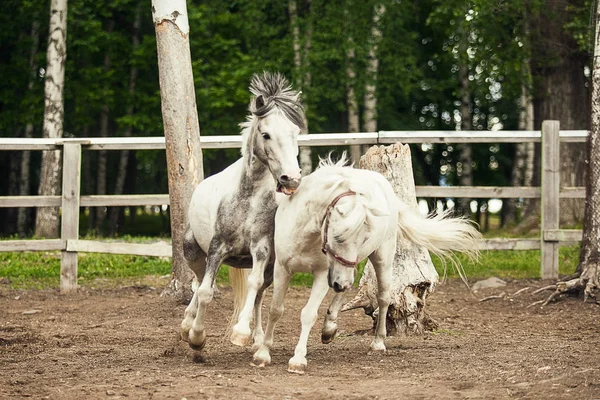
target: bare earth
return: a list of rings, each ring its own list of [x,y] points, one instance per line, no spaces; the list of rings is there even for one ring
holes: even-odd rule
[[[224,288],[209,308],[208,337],[205,363],[193,363],[191,349],[177,337],[184,306],[159,296],[160,289],[144,286],[107,290],[82,289],[79,294],[64,296],[52,291],[14,291],[0,286],[0,398],[12,399],[25,397],[61,399],[131,398],[176,399],[233,398],[321,399],[371,398],[375,399],[534,398],[600,399],[600,306],[569,297],[543,308],[526,306],[543,297],[529,294],[544,281],[516,281],[501,289],[489,289],[474,296],[457,281],[438,287],[427,306],[440,324],[439,332],[419,336],[387,338],[388,353],[368,355],[367,351],[371,338],[351,333],[371,326],[371,320],[359,310],[342,314],[340,320],[341,335],[331,345],[320,344],[321,317],[309,340],[308,372],[303,376],[289,374],[286,369],[299,333],[299,313],[310,291],[306,288],[292,288],[286,300],[286,311],[278,327],[272,365],[262,369],[250,366],[252,355],[249,349],[239,348],[221,340],[232,305],[231,292]],[[509,294],[528,286],[533,288],[511,300],[496,299],[480,303],[476,299],[504,291]]]

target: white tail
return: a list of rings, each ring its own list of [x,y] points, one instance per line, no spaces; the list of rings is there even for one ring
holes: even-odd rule
[[[233,313],[229,322],[224,339],[228,339],[230,337],[233,327],[238,320],[239,314],[244,305],[247,295],[247,280],[250,270],[231,267],[229,267],[229,278],[231,286],[233,290],[234,298],[234,306]]]
[[[424,217],[403,202],[399,201],[398,227],[401,234],[407,239],[416,244],[424,247],[437,256],[450,258],[457,271],[466,284],[462,269],[453,256],[454,252],[462,252],[474,259],[479,257],[478,241],[482,236],[470,220],[460,217],[450,217],[451,210],[447,210],[434,216]]]

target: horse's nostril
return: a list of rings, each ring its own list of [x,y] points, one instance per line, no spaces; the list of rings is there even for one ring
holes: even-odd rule
[[[334,281],[333,288],[335,292],[341,292],[343,289],[341,285],[339,283],[335,282]]]
[[[279,177],[279,181],[283,183],[284,182],[288,182],[290,181],[290,177],[287,175],[282,175]]]

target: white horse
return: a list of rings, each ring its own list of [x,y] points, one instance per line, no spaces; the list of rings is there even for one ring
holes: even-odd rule
[[[342,293],[353,284],[356,264],[368,257],[373,264],[378,283],[378,304],[379,310],[375,337],[370,346],[372,351],[385,351],[386,324],[385,320],[390,300],[390,287],[392,266],[398,234],[438,255],[446,255],[454,251],[465,252],[473,256],[478,254],[476,239],[480,237],[479,232],[466,219],[449,217],[445,214],[430,218],[423,217],[396,196],[390,183],[379,173],[344,166],[346,162],[345,154],[337,164],[322,159],[319,168],[311,175],[304,177],[302,185],[293,196],[283,199],[277,211],[275,221],[275,243],[274,290],[264,342],[255,344],[254,362],[261,367],[269,363],[275,325],[284,310],[283,301],[292,275],[297,272],[312,272],[314,277],[310,298],[301,313],[301,334],[293,356],[289,361],[288,372],[304,373],[307,364],[306,357],[308,335],[317,318],[317,311],[330,286],[336,293],[328,311],[323,329],[322,341],[327,344],[334,338],[337,329],[336,318],[342,304]]]
[[[261,326],[260,306],[264,289],[272,283],[274,218],[277,206],[276,191],[290,196],[300,185],[301,173],[297,159],[298,151],[297,137],[300,131],[305,129],[303,110],[299,100],[299,92],[293,91],[286,80],[279,74],[266,73],[252,77],[250,91],[254,96],[249,107],[250,114],[246,122],[241,124],[243,136],[242,158],[223,171],[202,181],[194,190],[189,209],[189,227],[184,242],[183,255],[201,283],[185,311],[181,327],[181,335],[195,351],[204,348],[206,337],[204,322],[207,304],[212,300],[216,274],[222,262],[230,266],[230,276],[234,288],[248,288],[246,300],[239,316],[239,322],[234,326],[231,339],[235,344],[245,345],[251,337],[250,323],[253,306],[256,323],[255,336],[261,342],[264,335]],[[245,285],[246,274],[237,268],[253,268]],[[236,292],[237,298],[244,295]]]

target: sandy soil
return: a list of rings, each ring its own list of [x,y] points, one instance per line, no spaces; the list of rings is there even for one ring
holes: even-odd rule
[[[310,291],[305,288],[292,289],[286,300],[286,312],[278,327],[272,365],[261,370],[250,365],[252,355],[249,349],[239,348],[221,340],[231,308],[231,292],[224,288],[209,309],[207,356],[205,363],[193,363],[191,349],[177,337],[184,306],[159,296],[160,289],[144,286],[105,290],[82,289],[79,294],[64,296],[52,291],[13,291],[0,284],[0,398],[94,399],[98,398],[199,399],[211,398],[344,399],[361,398],[384,399],[541,398],[600,399],[600,306],[593,304],[583,304],[580,299],[568,298],[543,308],[526,306],[543,297],[529,295],[532,289],[512,299],[498,299],[481,302],[457,281],[439,287],[428,303],[429,311],[440,323],[439,331],[422,336],[388,337],[386,354],[367,355],[371,337],[351,334],[371,326],[371,319],[358,310],[342,314],[340,321],[341,334],[331,345],[320,344],[321,317],[309,340],[308,371],[303,377],[285,371],[299,333],[299,313]],[[545,283],[538,281],[516,281],[501,289],[490,289],[476,295],[480,298],[504,291],[510,294],[524,287],[538,287]]]

